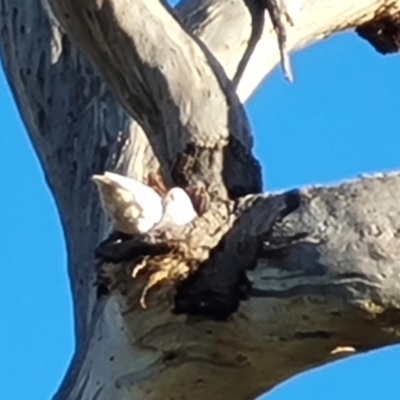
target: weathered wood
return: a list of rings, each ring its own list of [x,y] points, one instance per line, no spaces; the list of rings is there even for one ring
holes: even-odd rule
[[[399,294],[398,250],[399,182],[398,175],[364,180],[333,188],[302,191],[300,206],[280,221],[270,208],[279,202],[279,196],[254,201],[252,196],[234,202],[225,198],[225,188],[231,198],[259,190],[260,180],[258,173],[248,179],[249,171],[258,171],[251,152],[251,138],[245,115],[226,78],[232,77],[245,49],[252,24],[243,0],[187,0],[177,7],[177,14],[190,34],[155,0],[84,2],[71,0],[51,1],[73,41],[69,40],[57,23],[49,20],[38,2],[0,0],[0,49],[5,70],[23,119],[40,160],[59,209],[68,248],[70,274],[75,305],[77,349],[68,374],[56,399],[85,399],[234,398],[249,399],[299,371],[330,361],[335,347],[354,347],[357,352],[396,342]],[[213,184],[217,193],[205,215],[193,226],[192,237],[205,240],[209,250],[193,277],[179,288],[176,299],[170,284],[149,292],[149,310],[130,306],[143,290],[146,274],[136,280],[125,279],[130,295],[116,291],[97,300],[93,256],[96,245],[107,235],[109,227],[101,212],[95,189],[88,178],[107,169],[122,172],[147,182],[162,174],[168,186],[173,179],[183,185]],[[361,0],[353,3],[345,0],[285,0],[294,25],[288,28],[288,46],[293,51],[340,31],[370,23],[384,15],[396,15],[400,9],[400,0]],[[244,102],[279,61],[277,41],[270,22],[266,21],[264,32],[239,85],[238,96]],[[204,299],[219,299],[229,288],[239,309],[227,322],[214,322]],[[144,130],[132,120],[73,42],[79,43],[129,112],[136,117]],[[212,147],[221,140],[229,142],[226,154]],[[211,138],[211,153],[195,151]],[[170,312],[173,307],[186,314],[176,316]],[[227,287],[208,277],[216,274]],[[218,214],[218,200],[227,206]],[[184,77],[189,83],[183,87],[177,82]],[[171,46],[160,52],[160,43]],[[178,155],[189,148],[189,157]],[[176,50],[175,62],[168,49]],[[216,156],[207,164],[205,155]],[[204,317],[186,317],[199,312]],[[241,280],[253,282],[252,289]],[[144,31],[151,26],[153,36]],[[161,36],[156,24],[164,28]],[[149,17],[144,27],[143,14]],[[202,39],[207,48],[192,36]]]
[[[247,118],[236,94],[220,65],[204,45],[186,33],[181,24],[158,0],[130,1],[107,0],[99,2],[95,0],[82,2],[78,0],[50,1],[52,10],[70,36],[86,53],[116,94],[119,101],[143,128],[162,167],[162,174],[166,180],[184,187],[194,187],[199,180],[206,185],[209,192],[223,198],[259,192],[262,188],[260,167],[251,154],[252,140]]]
[[[296,193],[286,193],[267,196],[250,196],[240,204],[235,218],[227,223],[232,227],[201,268],[190,279],[179,286],[176,296],[171,284],[152,289],[147,299],[148,308],[144,310],[137,306],[146,278],[145,274],[134,281],[130,279],[133,263],[103,266],[116,280],[111,293],[100,297],[98,318],[93,320],[93,332],[87,344],[85,355],[68,387],[63,389],[57,399],[164,399],[179,395],[190,399],[219,398],[253,399],[283,380],[307,369],[344,357],[399,342],[400,300],[400,203],[400,174],[371,177],[329,188],[309,188]],[[240,306],[237,312],[222,315],[233,302]],[[175,307],[176,316],[170,311]]]

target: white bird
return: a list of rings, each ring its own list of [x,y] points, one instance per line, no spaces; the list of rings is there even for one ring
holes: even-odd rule
[[[106,172],[102,175],[93,175],[92,179],[96,183],[104,211],[110,216],[114,229],[121,232],[129,234],[137,234],[149,232],[153,228],[165,228],[168,224],[183,225],[193,220],[197,215],[189,197],[183,189],[176,187],[169,190],[164,198],[161,198],[155,190],[148,186],[136,180],[114,173]]]
[[[178,187],[174,187],[168,191],[166,195],[162,200],[163,210],[163,214],[161,219],[158,223],[153,229],[165,229],[168,225],[172,224],[181,226],[190,223],[197,215],[190,198],[186,192],[182,189]]]
[[[93,175],[92,179],[96,183],[99,193],[103,209],[110,217],[112,221],[114,229],[121,232],[129,234],[136,234],[148,232],[161,219],[163,212],[162,202],[160,196],[150,187],[136,180],[114,173],[106,172],[102,175]]]

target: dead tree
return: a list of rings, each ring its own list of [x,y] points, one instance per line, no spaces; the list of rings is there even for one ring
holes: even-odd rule
[[[235,92],[231,83],[247,44],[252,26],[251,0],[195,0],[182,2],[174,14],[162,0],[49,0],[49,4],[19,0],[1,0],[1,51],[3,64],[16,101],[55,198],[65,233],[74,303],[77,346],[68,374],[54,399],[252,399],[294,374],[344,356],[399,342],[400,298],[400,174],[374,176],[334,187],[316,188],[262,196],[260,166],[252,154],[252,138],[243,104],[280,59],[276,33],[267,14],[261,36]],[[110,228],[101,210],[91,175],[111,169],[148,183],[160,182],[166,187],[181,186],[201,199],[200,217],[186,227],[144,237],[103,242]],[[354,30],[383,54],[399,50],[400,0],[285,0],[293,24],[283,21],[288,52],[296,50],[341,31]],[[147,308],[143,310],[138,301],[145,286],[159,280],[147,296]],[[133,280],[132,269],[140,259],[145,269]]]

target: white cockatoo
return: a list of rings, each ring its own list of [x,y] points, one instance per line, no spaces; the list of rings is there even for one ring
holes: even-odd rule
[[[104,210],[111,218],[114,229],[121,232],[129,234],[137,234],[149,232],[153,227],[158,229],[165,227],[169,224],[182,225],[189,223],[197,216],[196,212],[189,197],[183,189],[176,187],[169,190],[164,198],[163,198],[152,188],[134,179],[114,173],[106,172],[102,175],[93,175],[92,179],[96,183]]]
[[[161,219],[153,229],[163,229],[170,225],[177,225],[181,226],[190,223],[197,215],[190,198],[186,192],[182,189],[178,187],[173,187],[175,188],[170,189],[162,200],[163,209],[163,213]]]
[[[111,218],[114,229],[121,232],[129,234],[136,234],[148,232],[162,218],[163,210],[161,199],[154,189],[136,180],[114,173],[106,172],[102,175],[93,175],[92,179],[96,183],[100,196],[103,209]]]

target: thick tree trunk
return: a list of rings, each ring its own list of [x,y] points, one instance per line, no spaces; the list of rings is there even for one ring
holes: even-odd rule
[[[226,398],[251,399],[298,372],[343,356],[398,342],[400,309],[400,174],[366,178],[336,187],[262,196],[259,165],[252,155],[252,137],[242,104],[280,60],[276,36],[267,14],[264,31],[235,93],[230,83],[246,47],[251,28],[250,0],[196,0],[181,2],[175,15],[159,0],[51,0],[43,7],[54,15],[50,20],[39,2],[0,0],[2,64],[58,205],[66,237],[75,307],[77,350],[57,399],[105,399]],[[191,226],[166,232],[162,238],[150,234],[142,242],[110,243],[99,248],[102,259],[94,260],[95,247],[106,237],[110,229],[101,209],[90,175],[112,169],[150,183],[155,177],[193,191],[208,189],[205,211]],[[355,28],[381,52],[398,51],[400,0],[303,0],[285,0],[294,26],[287,25],[287,47],[293,51],[340,31]],[[165,243],[176,252],[144,258],[153,269],[134,280],[131,276],[134,254],[148,254]],[[149,293],[147,310],[140,307],[138,300],[148,279],[161,271],[168,278]],[[95,281],[104,279],[107,288],[96,292]],[[132,261],[121,254],[126,245]],[[118,264],[109,262],[111,257],[120,259]]]

